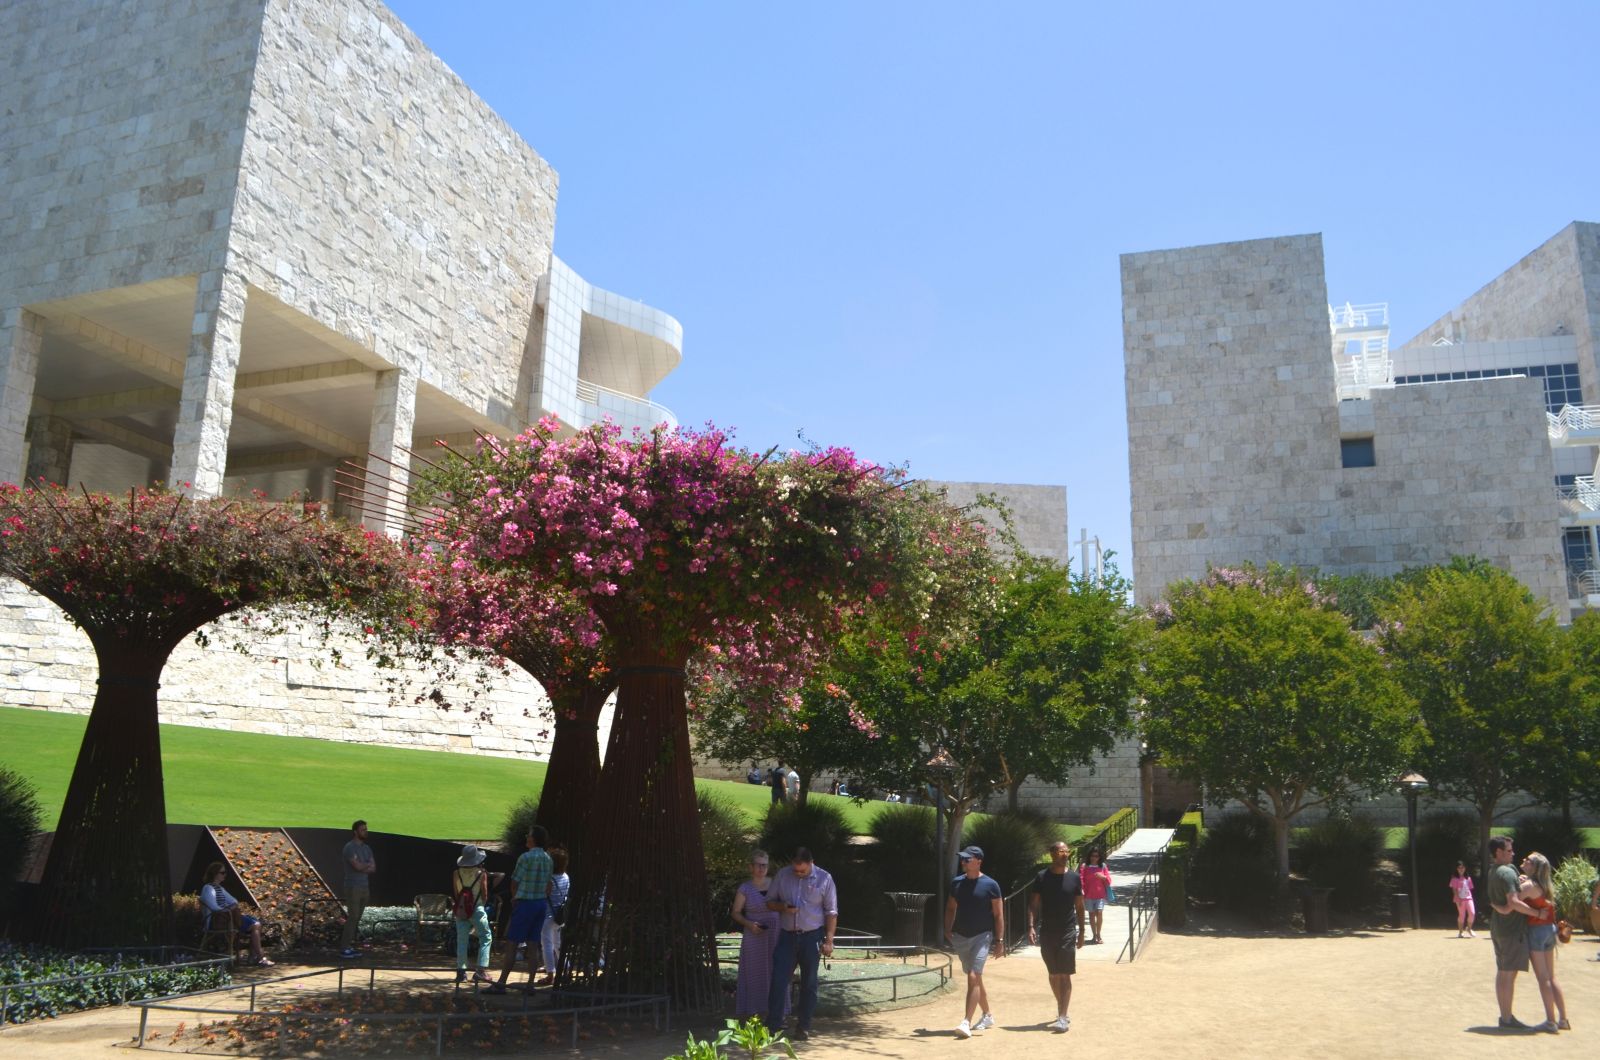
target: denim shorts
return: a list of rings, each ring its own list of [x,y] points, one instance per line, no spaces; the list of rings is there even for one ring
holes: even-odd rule
[[[981,975],[993,942],[994,934],[991,930],[970,937],[952,933],[951,938],[952,945],[959,957],[963,973]]]
[[[1557,930],[1555,924],[1538,924],[1529,926],[1527,937],[1528,948],[1532,952],[1548,952],[1554,950],[1557,944]]]
[[[1097,899],[1085,899],[1085,909],[1089,911],[1103,911],[1107,905],[1107,901],[1104,897]]]

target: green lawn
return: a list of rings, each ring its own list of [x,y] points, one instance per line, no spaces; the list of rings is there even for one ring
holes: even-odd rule
[[[504,758],[348,744],[322,740],[232,732],[163,724],[161,728],[168,819],[173,822],[238,825],[347,827],[357,817],[367,818],[373,829],[451,840],[497,836],[507,808],[521,796],[537,792],[543,783],[545,764]],[[36,786],[46,811],[46,828],[54,827],[86,723],[84,716],[0,706],[0,765],[21,774]],[[767,788],[744,783],[698,780],[699,787],[711,790],[743,809],[754,827],[764,817],[770,798]],[[815,793],[810,798],[839,802],[853,828],[862,833],[882,803],[857,805],[849,800]]]

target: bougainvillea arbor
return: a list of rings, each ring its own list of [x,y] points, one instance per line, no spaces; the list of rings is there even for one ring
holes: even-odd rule
[[[617,710],[583,842],[575,850],[574,885],[558,982],[582,980],[605,993],[668,991],[687,1008],[716,1009],[721,1000],[693,786],[685,700],[684,666],[694,654],[716,647],[725,663],[798,685],[807,660],[846,614],[871,599],[901,599],[912,612],[931,594],[938,567],[921,562],[932,551],[951,547],[906,502],[896,477],[840,448],[765,457],[734,447],[722,432],[659,429],[627,440],[609,423],[562,438],[553,422],[544,422],[510,442],[485,441],[453,469],[433,526],[455,557],[538,584],[556,585],[593,610],[610,638],[618,684]]]
[[[553,739],[538,811],[538,822],[549,830],[553,843],[570,848],[579,840],[601,769],[597,731],[599,715],[617,685],[607,637],[594,612],[574,595],[549,584],[536,584],[507,572],[488,569],[461,555],[428,550],[415,572],[416,582],[432,612],[431,634],[417,645],[430,654],[441,639],[447,652],[460,648],[493,654],[520,667],[541,684],[549,700],[553,719]]]
[[[13,577],[57,605],[90,638],[99,666],[96,696],[45,869],[38,932],[47,940],[66,945],[164,943],[170,931],[170,888],[157,706],[159,680],[170,654],[184,639],[220,617],[254,605],[277,605],[278,610],[258,615],[257,629],[311,613],[401,613],[409,608],[410,584],[403,555],[386,540],[321,516],[314,508],[236,499],[196,499],[159,490],[137,489],[122,497],[2,484],[0,488],[0,575]]]

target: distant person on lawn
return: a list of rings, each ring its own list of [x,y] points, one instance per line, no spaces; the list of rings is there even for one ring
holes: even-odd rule
[[[367,821],[357,819],[352,826],[352,839],[345,844],[342,852],[345,865],[344,884],[346,904],[346,920],[342,934],[341,958],[350,959],[360,956],[355,944],[360,920],[363,912],[370,903],[370,877],[376,870],[372,849],[367,843]]]
[[[239,902],[221,886],[227,873],[223,862],[214,862],[207,866],[204,875],[205,882],[200,891],[200,899],[206,911],[204,930],[213,930],[213,916],[225,916],[231,919],[235,933],[247,933],[250,941],[250,964],[261,967],[270,967],[275,963],[264,956],[261,939],[261,923],[258,918],[244,913]]]
[[[963,873],[954,880],[944,914],[944,935],[958,954],[966,981],[965,1016],[956,1029],[957,1036],[964,1039],[995,1026],[982,977],[985,964],[992,950],[996,959],[1004,957],[1003,893],[997,881],[982,873],[983,849],[972,844],[958,854]],[[981,1006],[982,1018],[974,1024],[973,1016]]]
[[[487,989],[489,993],[502,994],[506,992],[506,983],[515,965],[519,946],[526,944],[529,967],[528,993],[534,989],[534,969],[540,953],[542,929],[547,915],[554,873],[553,860],[544,848],[549,841],[548,831],[536,824],[529,830],[526,841],[528,848],[516,862],[512,876],[516,885],[512,916],[507,935],[508,943],[497,982]]]
[[[486,983],[491,981],[488,970],[493,937],[486,910],[490,893],[488,873],[482,868],[487,855],[475,845],[465,845],[452,873],[450,895],[454,906],[458,895],[467,892],[471,894],[471,906],[464,918],[458,913],[455,920],[457,966],[456,983],[464,982],[467,978],[469,937],[475,930],[478,938],[476,966],[472,977],[474,982]]]
[[[1069,1009],[1077,949],[1085,944],[1085,902],[1079,874],[1069,868],[1069,846],[1059,839],[1048,848],[1053,863],[1038,874],[1032,886],[1028,909],[1030,942],[1039,945],[1059,1014],[1050,1027],[1058,1033],[1068,1032],[1070,1025]]]
[[[780,804],[785,802],[786,772],[780,759],[769,772],[768,781],[771,792],[771,803]]]

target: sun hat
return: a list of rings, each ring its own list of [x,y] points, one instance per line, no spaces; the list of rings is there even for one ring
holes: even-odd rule
[[[462,853],[457,861],[458,867],[471,867],[481,865],[486,858],[486,853],[474,845],[469,845],[463,847]]]

